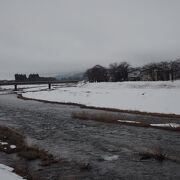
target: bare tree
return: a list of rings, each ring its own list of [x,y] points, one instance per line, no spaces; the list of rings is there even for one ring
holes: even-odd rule
[[[119,64],[118,63],[114,63],[110,64],[108,69],[102,66],[98,65],[97,65],[92,68],[87,70],[85,74],[87,78],[90,82],[96,82],[111,81],[115,82],[120,81],[128,81],[128,75],[132,81],[132,75],[133,76],[137,75],[134,79],[134,76],[133,79],[138,80],[158,81],[159,80],[163,81],[180,79],[180,59],[176,59],[178,60],[167,62],[169,61],[164,61],[157,63],[151,63],[147,64],[142,67],[136,68],[131,67],[127,62],[123,62]]]
[[[163,61],[159,63],[152,63],[148,64],[143,67],[143,71],[150,77],[149,80],[154,80],[152,81],[159,80],[165,81],[168,80],[174,80],[178,78],[179,75],[180,77],[180,61],[178,58],[178,60],[167,62],[168,61]]]
[[[108,81],[108,76],[107,69],[102,66],[98,65],[94,66],[94,67],[87,70],[86,73],[85,73],[90,83],[91,82],[104,82]]]
[[[113,63],[109,65],[109,71],[108,69],[109,73],[109,75],[110,79],[109,77],[110,81],[115,82],[117,79],[118,65],[117,63]]]
[[[111,80],[116,82],[119,81],[128,81],[128,74],[130,66],[127,62],[123,62],[119,64],[116,63],[110,64],[109,70],[110,74]]]
[[[171,81],[178,79],[176,78],[180,77],[180,59],[176,59],[178,60],[172,61],[169,63],[170,69],[170,80],[173,80]]]
[[[158,66],[157,63],[148,63],[150,64],[145,64],[147,65],[143,66],[142,71],[142,75],[145,76],[146,76],[146,80],[149,80],[154,81],[158,80],[157,75],[158,70]]]

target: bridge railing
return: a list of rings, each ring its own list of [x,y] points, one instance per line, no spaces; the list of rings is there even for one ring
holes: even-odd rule
[[[12,81],[0,82],[0,86],[7,86],[12,85],[14,86],[14,90],[17,91],[18,89],[18,85],[33,85],[38,84],[36,85],[44,84],[48,84],[48,88],[51,89],[51,85],[54,84],[61,84],[65,83],[63,84],[70,83],[78,83],[78,81],[76,80],[72,81],[23,81],[25,82],[21,81],[23,82]]]

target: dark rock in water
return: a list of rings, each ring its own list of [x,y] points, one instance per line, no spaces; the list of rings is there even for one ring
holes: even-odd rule
[[[91,167],[90,163],[85,163],[81,165],[80,168],[82,170],[91,170],[92,169],[92,165]]]

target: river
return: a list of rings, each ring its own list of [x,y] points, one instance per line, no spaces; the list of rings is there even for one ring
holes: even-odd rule
[[[85,121],[72,118],[70,113],[83,110],[79,107],[75,106],[63,105],[21,100],[17,98],[15,94],[10,94],[8,95],[0,95],[0,124],[6,126],[15,128],[26,136],[29,143],[34,144],[54,154],[56,157],[64,159],[70,162],[89,163],[93,169],[90,170],[91,178],[89,179],[140,179],[144,180],[149,179],[167,180],[172,179],[180,179],[180,163],[167,160],[160,162],[154,159],[141,160],[137,152],[143,152],[149,150],[157,150],[161,149],[164,153],[170,156],[175,156],[180,157],[180,133],[157,129],[140,127],[136,127],[124,125],[103,123],[94,121]],[[126,113],[120,113],[120,115],[126,116],[127,119],[139,118],[143,118],[155,121],[157,117],[138,115],[134,115]],[[88,111],[99,113],[104,111],[89,109]]]

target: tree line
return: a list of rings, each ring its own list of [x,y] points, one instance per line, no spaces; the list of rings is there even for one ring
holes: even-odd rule
[[[128,81],[141,81],[139,80],[148,81],[163,81],[180,79],[180,59],[176,59],[178,60],[170,61],[164,61],[156,63],[149,63],[141,67],[133,67],[128,63],[127,62],[115,63],[110,64],[107,68],[100,65],[96,65],[85,72],[85,76],[88,81],[91,82],[106,82],[111,81],[109,82]]]
[[[52,81],[57,80],[55,78],[51,77],[40,77],[39,74],[30,74],[27,78],[27,75],[25,74],[15,74],[15,81],[19,81],[17,82],[22,81],[20,82],[24,81],[22,82],[29,81]]]

